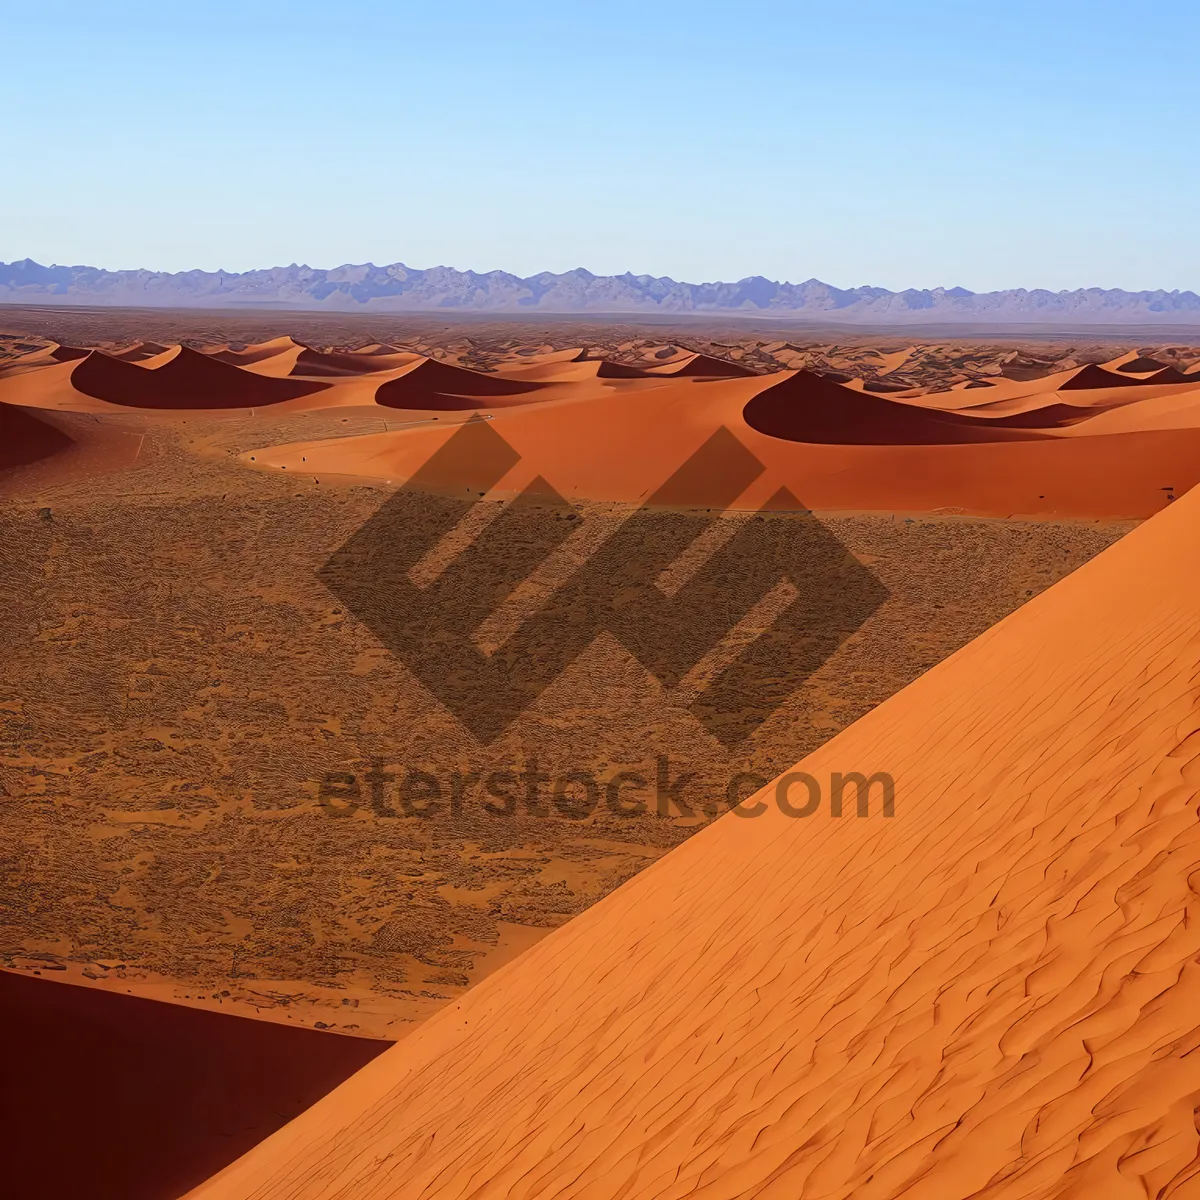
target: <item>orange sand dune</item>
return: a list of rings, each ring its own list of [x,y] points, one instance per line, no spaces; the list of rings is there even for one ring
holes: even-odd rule
[[[1156,428],[1095,437],[1073,436],[1078,427],[1006,429],[980,418],[967,428],[982,440],[968,441],[958,425],[911,405],[904,414],[906,437],[920,428],[939,440],[934,444],[886,444],[859,428],[855,445],[813,444],[769,435],[747,424],[742,411],[759,395],[788,383],[769,375],[697,387],[691,380],[634,383],[577,399],[548,396],[538,404],[490,408],[487,426],[513,446],[521,461],[496,488],[495,495],[515,495],[540,476],[567,498],[633,503],[646,502],[693,452],[724,428],[764,466],[761,477],[734,503],[737,508],[811,508],[829,511],[936,512],[946,510],[990,516],[1028,516],[1137,518],[1157,512],[1174,495],[1200,481],[1200,430]],[[373,479],[399,486],[414,476],[455,430],[428,422],[392,432],[261,448],[242,457],[256,468],[298,471],[325,482],[336,477]],[[444,482],[449,491],[485,488],[489,456],[456,455],[455,477]],[[696,479],[676,504],[699,507],[728,503],[726,481],[715,476]],[[831,408],[846,404],[880,406],[887,412],[906,406],[820,381],[835,391]]]
[[[379,386],[375,394],[376,402],[386,407],[425,410],[458,410],[480,407],[473,401],[483,399],[490,406],[528,403],[542,386],[536,382],[508,379],[496,374],[486,374],[421,357],[411,367]]]
[[[698,353],[646,368],[647,374],[675,377],[716,378],[738,378],[752,376],[756,373],[736,362]]]
[[[641,1200],[826,1197],[851,1200],[1029,1200],[1196,1196],[1200,1181],[1200,1014],[1200,492],[1184,498],[906,688],[799,763],[782,794],[794,813],[818,791],[812,817],[784,816],[773,785],[742,806],[761,815],[720,819],[479,985],[193,1195],[196,1200],[283,1200],[584,1197]],[[887,772],[894,781],[894,817],[885,816],[878,782],[860,819],[851,786],[844,816],[830,812],[833,772]]]
[[[515,355],[499,366],[496,373],[504,378],[537,382],[565,383],[587,381],[602,377],[601,373],[605,364],[603,359],[590,358],[585,350],[576,348],[563,351],[524,356]],[[642,378],[644,374],[639,371],[635,377]]]
[[[1145,382],[1151,384],[1166,384],[1189,383],[1195,384],[1197,380],[1194,373],[1182,371],[1173,366],[1166,366],[1145,377]]]
[[[748,426],[772,437],[807,443],[849,445],[937,445],[1025,438],[1040,436],[1034,432],[999,427],[1001,420],[984,421],[952,412],[944,412],[886,399],[832,382],[819,375],[802,370],[756,395],[745,407],[743,415]]]
[[[532,353],[517,352],[511,355],[499,368],[504,371],[530,366],[544,366],[582,362],[587,359],[587,353],[583,348],[577,347],[558,351],[548,350]]]
[[[1011,405],[1010,411],[1020,411],[1055,402],[1058,392],[1070,393],[1071,404],[1106,407],[1116,403],[1126,403],[1164,393],[1181,384],[1195,384],[1200,378],[1168,368],[1150,375],[1129,376],[1086,367],[1027,381],[1005,379],[982,386],[977,386],[982,380],[938,392],[904,393],[905,397],[920,405],[962,411],[988,406]]]
[[[1056,390],[1066,391],[1127,386],[1137,386],[1141,381],[1117,371],[1109,371],[1095,364],[1089,364],[1071,373],[1071,377],[1060,384]]]
[[[1166,392],[1125,405],[1114,405],[1090,416],[1080,428],[1070,432],[1090,435],[1133,432],[1158,429],[1185,430],[1200,427],[1200,386],[1193,385],[1185,388],[1172,388]]]
[[[246,346],[240,349],[233,349],[228,345],[206,347],[203,352],[219,361],[234,365],[244,366],[275,357],[281,354],[304,349],[304,347],[289,336],[285,335],[264,342]]]
[[[0,379],[0,401],[25,407],[82,412],[127,411],[131,408],[157,414],[203,410],[212,412],[270,407],[275,411],[298,411],[347,406],[376,407],[375,395],[381,381],[399,375],[426,361],[418,356],[396,356],[406,360],[393,367],[380,355],[383,370],[324,378],[267,376],[251,367],[238,367],[178,346],[135,365],[96,351],[94,358],[51,365]],[[485,401],[443,397],[427,387],[406,387],[404,395],[384,394],[418,406],[416,411],[434,413],[449,408],[476,407]],[[434,363],[439,382],[487,390],[495,386],[494,378]],[[419,405],[432,394],[427,411]],[[456,371],[461,374],[449,378],[443,373]],[[533,385],[509,385],[521,389]]]
[[[85,395],[73,386],[72,377],[80,361],[67,361],[0,378],[0,402],[27,408],[50,409],[83,412],[116,411],[118,406]]]
[[[1150,374],[1163,369],[1167,365],[1151,357],[1140,355],[1135,352],[1132,357],[1127,355],[1116,361],[1105,365],[1108,369],[1131,374]]]
[[[311,394],[327,387],[324,383],[271,378],[254,374],[184,347],[163,365],[149,370],[145,365],[122,362],[95,351],[76,366],[71,375],[71,385],[84,395],[123,406],[151,409],[210,409],[259,407]]]
[[[201,352],[218,361],[228,365],[241,367],[256,374],[279,378],[287,377],[292,371],[299,356],[307,348],[288,336],[282,336],[274,339],[235,350],[228,345],[205,347]]]
[[[380,350],[366,354],[358,353],[323,353],[304,347],[296,356],[290,371],[291,376],[324,377],[347,377],[392,370],[422,361],[422,356],[412,353],[403,352],[385,353]]]
[[[597,370],[597,377],[603,379],[637,379],[649,377],[648,369],[600,358]]]
[[[14,375],[6,375],[0,378],[0,402],[27,408],[88,412],[120,411],[120,407],[86,395],[75,387],[72,381],[74,373],[80,364],[80,359],[40,367]]]
[[[1130,350],[1100,364],[1105,369],[1111,371],[1122,371],[1131,364],[1138,362],[1142,357],[1139,350]]]
[[[183,346],[176,344],[162,349],[146,358],[138,360],[138,365],[149,370],[155,369],[172,361],[181,353]]]
[[[604,373],[604,363],[600,360],[577,359],[569,361],[510,367],[505,364],[495,374],[507,379],[544,383],[574,383],[612,377]],[[639,371],[633,378],[644,378],[648,376]]]
[[[0,402],[0,471],[33,463],[64,451],[73,444],[72,439],[53,425],[22,408]]]
[[[0,378],[22,373],[84,358],[91,352],[86,348],[51,343],[48,345],[4,361],[0,362]]]
[[[72,361],[85,358],[91,351],[84,347],[56,344],[52,344],[44,348],[18,357],[9,365],[18,365],[31,364],[35,362],[61,362]]]
[[[119,351],[106,351],[110,357],[123,361],[144,363],[148,360],[166,355],[169,350],[178,349],[151,342],[141,342]]]
[[[83,418],[36,410],[0,402],[0,497],[31,497],[62,483],[76,483],[81,479],[125,469],[135,464],[142,449],[142,435]]]
[[[916,347],[911,346],[889,354],[876,353],[875,357],[879,364],[878,374],[882,376],[892,373],[909,361],[916,352]]]

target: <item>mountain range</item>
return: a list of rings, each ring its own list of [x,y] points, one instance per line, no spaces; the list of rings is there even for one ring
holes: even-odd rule
[[[575,314],[716,314],[784,317],[822,323],[877,325],[947,323],[1200,325],[1200,296],[1191,291],[1130,291],[1094,288],[1060,291],[1015,289],[975,293],[960,287],[893,291],[880,287],[838,288],[815,279],[796,284],[752,276],[738,281],[694,284],[646,275],[599,276],[581,268],[558,274],[547,272],[524,278],[500,270],[480,273],[444,267],[417,269],[403,265],[345,265],[326,270],[296,264],[240,273],[194,270],[175,273],[42,264],[27,259],[0,265],[0,303],[97,306],[239,308],[248,306],[345,312],[435,312]]]

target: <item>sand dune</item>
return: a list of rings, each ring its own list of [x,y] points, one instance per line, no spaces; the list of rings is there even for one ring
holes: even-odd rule
[[[87,348],[51,343],[43,347],[0,362],[0,378],[16,375],[84,358],[91,352]]]
[[[0,379],[0,487],[66,587],[64,547],[107,560],[88,536],[116,497],[150,513],[148,541],[196,519],[191,481],[211,468],[203,495],[236,532],[302,497],[272,528],[308,551],[299,505],[352,530],[376,501],[358,479],[496,497],[553,489],[564,497],[670,508],[862,512],[900,541],[917,525],[936,576],[961,525],[941,514],[1154,519],[800,762],[825,799],[807,819],[785,817],[771,788],[758,819],[729,815],[609,894],[604,900],[474,987],[420,997],[447,1006],[385,1054],[322,1034],[306,1046],[209,1024],[211,1013],[122,1007],[129,998],[0,975],[0,999],[26,1089],[5,1088],[10,1188],[151,1199],[197,1185],[202,1200],[436,1197],[823,1197],[934,1200],[1200,1196],[1196,995],[1200,753],[1200,492],[1174,499],[1200,481],[1200,377],[1145,353],[1078,368],[1089,354],[1036,357],[1003,357],[1013,379],[934,392],[957,374],[920,375],[928,346],[884,356],[829,345],[811,359],[848,383],[802,370],[764,375],[727,360],[657,345],[661,332],[607,349],[644,365],[609,364],[574,349],[518,357],[461,345],[452,356],[487,373],[375,343],[363,350],[315,351],[287,337],[209,353],[149,343],[55,358],[58,342]],[[179,672],[183,661],[140,634],[127,637],[143,697],[119,670],[113,705],[133,705],[128,744],[172,759],[188,750],[168,718],[171,675],[143,671],[147,652]],[[895,782],[895,816],[882,814],[877,785],[865,818],[830,815],[831,773],[887,771]],[[95,614],[81,600],[50,621],[30,600],[29,627],[79,651],[63,662],[94,667]],[[240,737],[263,723],[218,670],[194,674]],[[217,588],[249,576],[275,609],[291,609],[286,571],[267,579],[215,555]],[[227,654],[239,655],[241,633],[222,605],[211,622],[183,622],[178,595],[165,597],[162,630],[228,631]],[[152,465],[91,501],[78,481],[102,459]],[[216,741],[206,699],[185,711],[193,765]],[[279,736],[253,740],[295,754],[295,729],[327,718],[298,700]],[[261,871],[285,870],[278,813],[266,810]],[[214,900],[207,963],[242,936]],[[402,981],[411,996],[456,962],[435,959]],[[232,970],[260,989],[289,978],[259,972],[232,956]],[[58,709],[32,709],[13,727],[50,730]],[[398,702],[378,674],[350,697]],[[129,848],[144,859],[143,811],[130,808]],[[421,520],[455,506],[420,495],[406,511]],[[37,783],[76,768],[72,756],[42,761]],[[283,658],[309,661],[281,615]],[[1069,542],[1066,522],[1045,527],[1054,560]],[[350,1021],[348,1001],[326,982],[321,1001]],[[274,937],[255,928],[280,958],[303,944]],[[72,483],[64,498],[38,499],[44,481]],[[146,891],[145,920],[159,920],[161,891]],[[562,720],[595,720],[589,696]],[[313,618],[321,638],[332,606],[323,596]],[[1013,598],[1042,585],[1017,572]],[[783,800],[803,802],[807,782],[796,778]],[[366,661],[349,641],[342,674]],[[260,875],[246,890],[261,911]],[[495,483],[496,446],[509,472]],[[368,1063],[323,1101],[323,1090]],[[451,439],[462,453],[433,460]]]
[[[1195,384],[1200,381],[1194,373],[1184,372],[1173,366],[1166,366],[1145,378],[1146,383],[1155,385],[1188,383]]]
[[[870,1200],[1194,1195],[1197,1178],[1200,1029],[1196,1019],[1200,748],[1200,493],[1186,497],[902,691],[798,765],[821,786],[835,771],[888,772],[895,781],[895,817],[881,816],[878,785],[867,819],[831,815],[827,796],[810,819],[786,818],[768,787],[757,820],[727,815],[466,995],[194,1195],[205,1200],[437,1197],[840,1197]],[[803,803],[809,790],[795,778],[789,803]]]
[[[719,378],[740,378],[754,375],[754,372],[738,363],[704,354],[698,353],[658,365],[646,368],[648,374],[672,377]]]
[[[502,367],[495,373],[507,379],[520,380],[538,383],[576,383],[610,377],[602,374],[604,364],[599,360],[585,360],[516,367]],[[644,378],[643,373],[629,378]]]
[[[150,369],[146,365],[121,362],[97,351],[80,361],[71,374],[71,385],[84,395],[123,406],[153,409],[211,409],[256,407],[309,395],[328,386],[321,383],[259,376],[184,347],[163,365]]]
[[[772,437],[813,444],[859,445],[940,445],[1003,440],[1020,440],[1040,435],[1031,429],[1001,427],[999,419],[985,422],[973,417],[914,406],[854,390],[803,370],[757,394],[743,409],[744,420],[751,428]]]
[[[863,378],[841,383],[805,370],[756,376],[732,362],[727,378],[707,374],[724,360],[683,352],[657,367],[636,367],[585,357],[579,349],[532,354],[533,363],[488,373],[375,344],[367,352],[315,352],[286,337],[234,350],[226,345],[211,353],[142,343],[123,354],[156,353],[127,362],[99,351],[61,361],[42,351],[41,365],[0,378],[0,404],[83,413],[257,410],[296,413],[332,408],[401,410],[404,427],[394,432],[263,448],[246,456],[251,464],[328,477],[361,477],[399,483],[410,477],[448,434],[436,421],[440,413],[485,411],[522,455],[523,486],[538,472],[571,498],[641,502],[704,440],[724,427],[752,451],[795,506],[857,511],[922,512],[947,509],[988,516],[1144,517],[1200,478],[1200,425],[1194,416],[1200,380],[1169,366],[1138,376],[1089,364],[1030,380],[1005,379],[989,387],[932,392]],[[716,503],[720,480],[689,498],[697,507]],[[767,495],[746,496],[746,506],[762,505]]]
[[[304,350],[303,346],[287,335],[235,349],[228,345],[224,345],[206,348],[204,352],[219,361],[232,365],[245,366],[267,360],[289,352]]]
[[[8,365],[15,366],[31,365],[35,363],[66,362],[86,357],[90,352],[87,348],[60,344],[52,344],[44,348],[18,358]]]
[[[528,403],[540,387],[538,383],[485,374],[422,357],[408,369],[380,386],[375,393],[376,402],[387,407],[423,410],[453,410],[480,407],[472,400],[485,399],[489,405],[520,404]]]
[[[725,428],[763,464],[762,476],[734,506],[811,508],[829,511],[916,513],[945,510],[989,516],[1141,517],[1151,515],[1200,479],[1200,429],[1163,427],[1167,417],[1108,436],[1076,436],[1091,423],[1063,424],[1071,412],[1050,412],[1057,426],[1041,429],[1036,411],[1013,428],[951,412],[933,412],[812,378],[770,376],[728,381],[699,389],[689,380],[636,383],[579,397],[550,394],[543,403],[489,408],[490,426],[514,448],[521,461],[496,488],[496,495],[515,495],[540,476],[567,498],[641,504],[656,491],[668,476],[720,429]],[[399,485],[413,477],[455,430],[430,422],[392,432],[261,447],[243,457],[253,467],[304,473],[316,478],[365,478]],[[755,428],[743,415],[764,398],[782,423],[793,411],[809,413],[822,437],[858,439],[847,444],[803,442]],[[444,481],[448,492],[491,486],[486,472],[470,455],[457,456],[457,478]],[[727,505],[725,481],[714,477],[696,480],[680,506]],[[817,389],[829,402],[805,404],[809,389]],[[1037,407],[1062,402],[1049,395]]]
[[[139,342],[124,349],[106,351],[110,357],[127,362],[143,362],[166,354],[168,350],[173,348],[151,342]]]
[[[385,353],[382,349],[368,353],[324,353],[306,348],[299,351],[290,370],[291,376],[322,377],[347,377],[392,370],[409,365],[422,360],[422,356],[412,353],[401,352]]]
[[[1105,364],[1108,369],[1131,374],[1151,374],[1161,370],[1168,365],[1154,359],[1134,352],[1133,357],[1124,356],[1115,363]]]
[[[1140,381],[1118,371],[1109,371],[1095,364],[1089,364],[1072,373],[1070,378],[1061,383],[1057,390],[1067,391],[1126,386],[1137,386]]]
[[[129,467],[137,461],[142,447],[142,437],[137,433],[99,423],[84,414],[41,411],[0,402],[0,497],[32,497],[57,484],[69,484]]]
[[[579,363],[587,360],[587,351],[580,346],[557,351],[547,348],[541,348],[531,353],[520,351],[514,354],[502,365],[502,369],[519,368],[526,366],[546,366],[560,364]]]
[[[25,409],[0,402],[0,470],[26,465],[44,459],[68,449],[72,444],[72,439],[54,426]]]

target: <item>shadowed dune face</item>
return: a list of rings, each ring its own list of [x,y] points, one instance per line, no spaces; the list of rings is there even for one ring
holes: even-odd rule
[[[603,379],[638,379],[652,377],[647,369],[627,364],[612,361],[605,359],[600,362],[597,372],[597,377]]]
[[[54,348],[50,353],[50,357],[58,362],[72,361],[85,358],[89,355],[90,351],[86,348],[63,345]]]
[[[154,369],[120,361],[100,352],[93,352],[76,367],[71,376],[71,384],[84,395],[118,405],[150,409],[220,409],[260,407],[313,394],[329,386],[320,382],[280,379],[254,374],[184,347],[169,361]]]
[[[1194,373],[1184,372],[1173,366],[1166,366],[1144,379],[1143,384],[1153,385],[1190,383],[1194,385],[1200,381]]]
[[[0,1078],[0,1127],[4,1132],[3,1191],[12,1198],[54,1200],[85,1196],[100,1200],[171,1200],[229,1163],[385,1050],[390,1043],[325,1033],[0,971],[0,1018],[5,1030],[4,1070]]]
[[[73,443],[69,436],[50,424],[24,409],[8,404],[0,403],[0,470],[27,465],[44,459],[69,448]]]
[[[1085,390],[1126,386],[1144,386],[1147,381],[1131,377],[1120,370],[1110,371],[1096,364],[1089,364],[1073,374],[1070,378],[1059,385],[1059,391]]]
[[[649,368],[648,374],[682,378],[740,378],[752,376],[756,373],[735,362],[704,354],[696,354],[680,361]]]
[[[240,349],[235,349],[230,346],[224,346],[206,351],[207,356],[217,361],[232,365],[244,366],[265,361],[280,355],[300,348],[299,344],[290,337],[285,335],[263,342],[245,346]]]
[[[999,441],[1028,440],[1040,436],[1033,428],[998,427],[998,420],[987,421],[904,404],[845,387],[810,372],[803,371],[757,394],[743,408],[743,418],[753,430],[779,439],[814,444],[843,445],[945,445]]]
[[[350,377],[397,368],[418,361],[420,356],[409,353],[385,353],[382,349],[365,354],[359,353],[325,353],[306,348],[300,352],[290,373],[294,376],[309,376]]]
[[[533,399],[542,386],[538,383],[504,378],[473,371],[429,359],[425,359],[403,374],[382,384],[374,393],[377,404],[393,408],[431,410],[463,410],[480,407],[475,401],[483,399],[487,404],[523,404]]]
[[[1159,371],[1167,365],[1155,359],[1144,356],[1134,358],[1113,366],[1114,370],[1124,373],[1135,374],[1148,374]]]

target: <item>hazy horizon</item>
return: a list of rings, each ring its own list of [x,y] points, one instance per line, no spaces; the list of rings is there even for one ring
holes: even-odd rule
[[[1163,70],[1163,52],[1200,34],[1200,10],[1171,0],[1135,23],[1126,4],[1065,0],[1051,8],[1019,0],[991,13],[943,0],[897,6],[876,0],[838,7],[759,0],[733,7],[668,0],[648,8],[623,0],[572,9],[524,0],[501,8],[468,1],[429,8],[350,0],[333,24],[312,0],[215,1],[199,14],[128,0],[101,9],[61,0],[6,16],[10,45],[31,51],[10,56],[0,89],[11,110],[37,112],[9,154],[15,183],[0,196],[0,259],[162,270],[251,270],[275,263],[442,263],[476,271],[638,273],[681,280],[827,280],[840,287],[1072,290],[1079,287],[1184,290],[1200,287],[1200,255],[1189,219],[1200,171],[1194,155],[1188,72]]]

